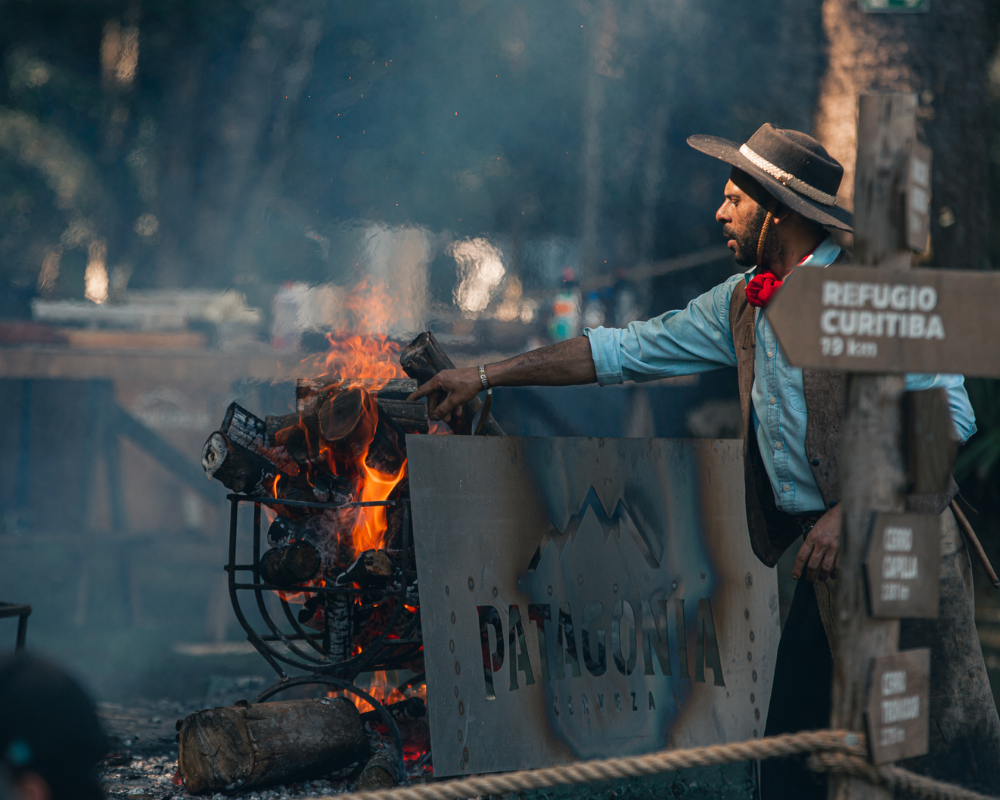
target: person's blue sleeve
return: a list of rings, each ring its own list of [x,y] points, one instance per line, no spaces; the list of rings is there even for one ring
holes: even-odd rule
[[[906,379],[906,389],[910,391],[923,390],[935,388],[946,388],[950,411],[955,430],[960,442],[964,443],[977,431],[974,412],[964,385],[964,376],[956,374],[907,374]]]
[[[621,383],[625,380],[642,381],[700,372],[737,364],[728,320],[730,300],[736,282],[743,280],[743,274],[738,274],[691,301],[685,309],[670,311],[644,322],[634,322],[624,329],[607,328],[585,329],[584,334],[589,338],[599,384]]]

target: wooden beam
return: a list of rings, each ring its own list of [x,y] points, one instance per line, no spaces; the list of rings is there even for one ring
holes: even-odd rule
[[[905,383],[902,375],[853,375],[849,378],[849,396],[840,455],[842,482],[842,520],[831,718],[831,727],[864,731],[872,659],[898,652],[899,620],[871,620],[866,607],[864,564],[873,511],[903,511],[906,474],[902,448],[902,398]],[[860,97],[854,223],[855,231],[854,262],[874,268],[908,268],[913,255],[901,245],[902,206],[901,199],[908,153],[915,138],[916,96],[901,95],[867,95]],[[839,800],[890,800],[892,793],[858,778],[830,772],[829,797]]]

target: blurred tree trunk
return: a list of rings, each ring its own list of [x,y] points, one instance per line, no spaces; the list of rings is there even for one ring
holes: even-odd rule
[[[988,187],[987,105],[986,100],[988,55],[993,38],[988,13],[988,0],[931,0],[929,13],[905,14],[863,13],[857,0],[823,0],[823,25],[829,44],[827,70],[821,81],[815,128],[817,137],[846,168],[840,196],[849,208],[854,187],[855,142],[858,95],[868,91],[915,92],[919,97],[918,136],[934,150],[930,263],[944,267],[978,269],[987,265]]]
[[[202,180],[203,189],[195,233],[195,248],[204,260],[203,266],[228,279],[238,267],[241,241],[247,234],[247,216],[258,195],[255,190],[261,179],[260,166],[278,162],[278,173],[284,161],[280,150],[287,142],[290,119],[311,66],[325,0],[275,0],[261,4],[245,38],[229,94],[219,108],[215,140],[210,143]],[[273,181],[276,176],[268,174],[267,179]]]

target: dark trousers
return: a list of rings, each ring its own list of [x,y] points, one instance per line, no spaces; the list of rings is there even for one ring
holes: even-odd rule
[[[778,648],[765,732],[766,736],[828,728],[830,719],[832,674],[832,658],[819,610],[813,585],[803,578],[797,584]],[[761,800],[825,800],[827,793],[826,775],[814,773],[806,767],[806,755],[780,759],[770,759],[761,762]]]

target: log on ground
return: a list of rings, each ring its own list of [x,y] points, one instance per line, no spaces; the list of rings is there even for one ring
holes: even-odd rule
[[[186,718],[181,724],[179,736],[179,768],[187,790],[192,793],[250,788],[269,784],[314,778],[363,762],[369,753],[368,742],[358,710],[351,701],[341,698],[239,705],[201,711]]]

